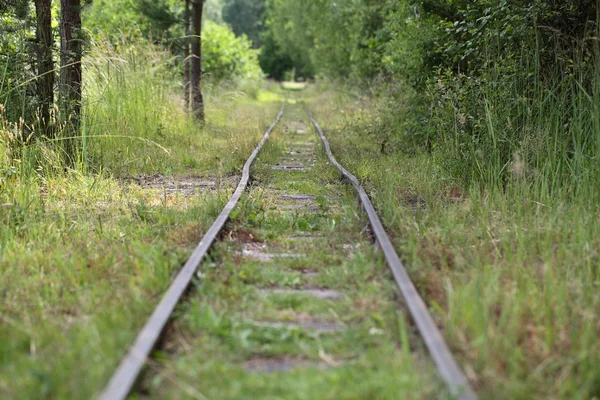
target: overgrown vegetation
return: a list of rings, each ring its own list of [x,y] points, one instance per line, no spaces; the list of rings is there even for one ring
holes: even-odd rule
[[[301,2],[274,0],[268,4],[269,25],[276,42],[290,51],[297,70],[307,71],[362,87],[370,85],[375,96],[388,98],[383,123],[372,130],[383,151],[427,151],[437,156],[441,164],[464,186],[475,182],[499,189],[517,174],[520,180],[541,190],[571,190],[574,182],[582,182],[578,189],[597,185],[598,118],[595,102],[598,90],[597,59],[598,55],[596,2],[589,0],[570,2],[549,2],[427,1],[415,3],[404,0],[313,2],[306,6]],[[543,181],[550,183],[544,188],[538,184]]]
[[[401,1],[357,2],[316,2],[299,14],[297,2],[279,0],[269,4],[274,37],[282,43],[304,41],[302,58],[319,74],[351,87],[346,94],[326,95],[315,106],[333,138],[334,148],[351,170],[371,185],[371,193],[391,230],[398,235],[395,240],[429,304],[436,311],[452,345],[483,398],[592,398],[598,395],[597,346],[597,283],[596,230],[600,182],[598,166],[599,142],[597,8],[595,2],[461,2],[429,1],[417,4]],[[367,90],[371,99],[354,93]]]
[[[256,102],[230,83],[224,91],[215,84],[205,88],[207,121],[202,127],[184,112],[179,57],[162,44],[146,40],[141,34],[91,35],[87,38],[83,63],[83,109],[76,163],[66,165],[61,140],[42,137],[36,129],[35,70],[31,65],[35,57],[26,46],[33,33],[31,23],[13,16],[2,28],[17,27],[0,38],[3,42],[0,84],[0,292],[3,300],[0,310],[0,398],[90,398],[97,394],[160,295],[169,284],[172,272],[185,260],[226,199],[237,174],[280,105]],[[61,129],[62,123],[55,118],[55,129]],[[219,51],[228,51],[222,43]],[[53,105],[53,119],[58,114]]]
[[[107,37],[112,42],[118,43],[122,38],[143,37],[169,48],[178,58],[172,63],[181,67],[183,58],[185,40],[184,13],[185,1],[173,0],[150,1],[142,0],[123,0],[113,1],[95,0],[86,11],[86,16],[89,20],[88,26],[97,37]],[[240,35],[236,37],[233,30],[221,21],[220,12],[213,12],[213,8],[220,10],[220,5],[205,1],[204,11],[205,19],[202,33],[203,61],[202,66],[203,72],[209,80],[213,80],[217,83],[235,80],[262,80],[262,72],[258,64],[258,54],[247,37]]]
[[[230,192],[232,180],[275,114],[277,105],[239,103],[236,98],[239,94],[208,94],[210,120],[202,129],[184,113],[179,95],[170,91],[169,54],[135,42],[130,49],[122,42],[120,54],[108,44],[96,46],[85,65],[87,106],[82,164],[66,172],[57,148],[43,141],[29,142],[22,137],[23,125],[3,123],[0,132],[0,290],[5,300],[0,308],[2,342],[0,346],[0,397],[21,397],[90,398],[104,385],[111,370],[130,343],[158,296],[169,284],[171,274],[185,259],[203,232],[210,224]],[[153,64],[153,69],[140,67]]]
[[[377,252],[362,229],[364,221],[355,211],[353,190],[339,181],[337,172],[316,145],[317,160],[311,146],[318,140],[301,121],[306,118],[301,105],[290,105],[256,164],[254,176],[256,183],[242,200],[221,242],[215,248],[210,262],[202,269],[206,276],[187,304],[181,306],[176,324],[169,332],[167,349],[152,360],[156,372],[145,380],[144,391],[154,398],[206,397],[220,399],[245,399],[249,397],[299,399],[394,399],[399,396],[409,399],[429,398],[437,394],[441,399],[449,397],[432,371],[431,362],[419,359],[422,349],[419,343],[414,344],[403,313],[397,310],[394,284]],[[305,171],[273,170],[272,165],[290,164],[289,151],[304,151],[302,156],[294,156],[294,164],[307,166]],[[303,201],[283,198],[292,194],[305,196]],[[177,344],[185,342],[185,350]]]
[[[596,310],[600,302],[598,290],[598,207],[584,195],[575,195],[565,188],[538,198],[539,188],[515,178],[500,190],[477,182],[464,189],[446,168],[440,168],[439,159],[423,152],[415,154],[382,154],[379,143],[367,139],[373,126],[381,118],[372,103],[357,102],[354,98],[329,94],[314,103],[318,118],[322,121],[337,156],[366,186],[415,282],[444,331],[451,348],[482,398],[491,399],[541,399],[594,398],[600,391],[598,384],[600,351],[597,336],[599,320]]]
[[[0,0],[0,293],[4,299],[0,309],[0,397],[55,398],[91,398],[103,384],[171,276],[218,211],[238,170],[286,95],[273,82],[264,87],[261,78],[315,80],[319,83],[301,94],[323,124],[340,159],[366,184],[418,287],[429,304],[467,375],[483,398],[594,398],[600,396],[598,293],[598,222],[600,194],[600,76],[599,11],[597,1],[505,0],[206,0],[204,6],[202,62],[207,121],[201,125],[187,114],[184,98],[184,61],[190,36],[185,29],[185,0],[83,0],[83,30],[74,39],[83,45],[81,114],[75,121],[58,95],[43,96],[43,81],[59,93],[60,2],[52,2],[49,36],[40,35],[35,8],[49,1]],[[209,308],[198,308],[184,323],[216,335],[225,327],[236,342],[229,345],[247,352],[243,325],[232,326],[230,316],[217,318]],[[235,274],[232,261],[226,258],[224,275],[212,274],[222,289],[235,278],[230,295],[238,296],[245,281]],[[308,386],[323,376],[309,372],[300,380]],[[266,269],[260,279],[280,279],[282,275]],[[191,181],[198,183],[188,193],[179,189]],[[245,382],[258,391],[266,388],[251,379]],[[261,211],[254,210],[249,222],[255,223]],[[216,356],[224,349],[207,343]],[[290,340],[306,345],[306,338],[295,336]],[[281,385],[267,388],[279,393]]]

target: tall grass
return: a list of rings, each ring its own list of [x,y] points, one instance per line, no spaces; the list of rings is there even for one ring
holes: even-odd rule
[[[194,171],[204,173],[219,167],[226,173],[234,172],[246,149],[254,145],[253,135],[243,135],[246,124],[256,124],[262,115],[251,118],[230,108],[242,97],[248,97],[251,103],[262,93],[257,81],[225,82],[208,80],[204,89],[208,121],[203,127],[184,111],[181,69],[178,59],[167,50],[154,45],[145,39],[122,36],[117,44],[100,38],[90,44],[83,62],[84,91],[80,134],[75,138],[75,154],[64,155],[61,121],[53,117],[53,126],[56,131],[56,139],[48,139],[39,132],[35,123],[26,123],[20,118],[16,122],[5,112],[8,107],[14,108],[16,103],[5,104],[0,112],[0,147],[3,151],[0,176],[6,175],[5,170],[18,168],[20,172],[60,172],[66,168],[95,173],[103,171],[119,176],[143,173],[158,173],[168,174]],[[223,159],[210,154],[219,154],[227,148],[238,148],[231,156]],[[75,160],[69,163],[62,162],[61,158]],[[223,129],[229,125],[233,129]],[[55,109],[53,115],[60,113]]]
[[[600,85],[598,55],[580,54],[568,63],[558,63],[550,69],[539,71],[541,61],[535,51],[524,50],[521,54],[506,59],[491,55],[486,68],[480,76],[440,76],[437,83],[430,86],[430,97],[434,103],[433,120],[439,133],[439,160],[465,187],[476,181],[488,189],[503,190],[509,186],[524,185],[530,189],[529,195],[541,200],[549,200],[561,193],[568,194],[571,199],[586,198],[591,202],[597,201],[600,181],[600,123],[600,109],[597,103]]]
[[[166,52],[140,40],[130,40],[125,38],[116,46],[101,39],[93,47],[84,64],[85,90],[85,102],[81,152],[86,166],[107,168],[118,174],[129,170],[136,171],[163,170],[169,159],[169,154],[165,147],[174,144],[179,140],[189,145],[189,131],[193,130],[193,121],[185,113],[180,100],[173,95],[173,84],[177,79],[171,56]]]

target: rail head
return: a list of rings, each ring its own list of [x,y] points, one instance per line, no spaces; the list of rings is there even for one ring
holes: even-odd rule
[[[132,390],[151,352],[155,347],[176,306],[189,286],[195,273],[204,257],[229,218],[231,212],[235,207],[246,188],[250,177],[250,168],[275,127],[282,118],[286,103],[284,101],[274,121],[267,130],[249,158],[244,165],[240,181],[234,193],[221,212],[199,243],[188,260],[180,270],[170,286],[138,335],[134,343],[110,379],[107,385],[99,396],[100,400],[125,400]]]
[[[453,356],[443,336],[434,321],[425,303],[418,292],[397,253],[369,197],[357,178],[347,170],[335,159],[328,141],[322,129],[306,105],[305,107],[306,113],[317,131],[330,162],[338,168],[344,177],[351,183],[358,194],[369,221],[375,237],[393,274],[396,283],[404,299],[411,316],[435,364],[440,375],[450,390],[451,394],[460,400],[476,400],[477,396]]]

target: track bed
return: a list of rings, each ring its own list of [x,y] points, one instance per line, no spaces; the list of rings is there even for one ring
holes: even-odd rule
[[[174,280],[102,394],[101,399],[121,399],[133,392],[148,398],[270,399],[411,398],[455,398],[466,400],[476,399],[398,257],[367,195],[356,178],[336,161],[323,132],[309,112],[293,101],[284,114],[284,106],[244,167],[241,181],[230,199]],[[191,286],[194,290],[182,301],[185,290]],[[139,380],[144,365],[149,367]],[[380,250],[372,243],[375,237]]]
[[[291,105],[255,166],[254,181],[225,230],[224,239],[216,245],[211,255],[212,261],[202,264],[202,281],[169,330],[165,351],[153,358],[154,372],[146,377],[143,392],[153,398],[207,397],[212,399],[273,398],[299,399],[330,398],[424,398],[440,391],[440,385],[421,345],[414,337],[406,316],[399,306],[397,292],[384,261],[373,245],[366,220],[357,205],[352,189],[340,181],[338,171],[328,163],[316,136],[300,105]]]

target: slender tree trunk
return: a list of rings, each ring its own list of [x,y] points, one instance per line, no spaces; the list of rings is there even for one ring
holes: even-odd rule
[[[43,133],[49,137],[53,137],[53,133],[50,127],[50,112],[54,99],[54,66],[52,54],[53,40],[51,21],[51,6],[52,0],[35,0],[36,18],[36,45],[38,77],[37,80],[37,88],[40,104],[40,127]]]
[[[191,84],[190,77],[190,0],[185,0],[185,26],[184,59],[184,88],[185,108],[188,113],[190,109],[190,88]]]
[[[82,65],[81,67],[82,53],[81,8],[80,0],[61,0],[61,7],[60,28],[61,38],[59,94],[60,96],[60,110],[63,120],[66,124],[67,128],[65,132],[67,136],[78,136],[79,132],[82,92]],[[74,140],[69,139],[65,141],[65,148],[68,156],[73,157],[75,149]]]
[[[204,123],[204,107],[203,98],[201,90],[201,80],[202,76],[201,63],[202,52],[201,43],[201,39],[202,19],[204,0],[192,0],[193,7],[192,20],[193,37],[192,40],[191,75],[192,111],[198,120]]]

